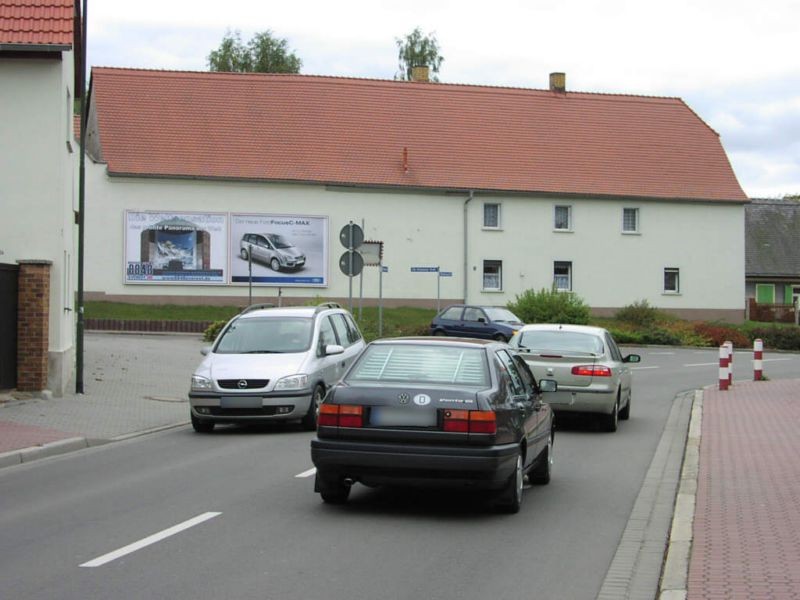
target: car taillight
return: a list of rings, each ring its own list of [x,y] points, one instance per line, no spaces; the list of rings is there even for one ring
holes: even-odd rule
[[[472,433],[477,433],[492,434],[496,433],[496,417],[494,411],[444,410],[443,430],[447,432]]]
[[[581,365],[572,367],[571,372],[573,375],[582,376],[609,377],[613,376],[610,367],[599,365]]]
[[[321,404],[318,419],[318,425],[322,426],[345,427],[363,427],[363,406],[326,404]]]

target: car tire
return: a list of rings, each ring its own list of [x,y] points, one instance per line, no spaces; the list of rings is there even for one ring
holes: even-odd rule
[[[504,334],[499,333],[495,335],[493,339],[500,342],[505,343],[509,340],[508,339]]]
[[[619,419],[624,420],[628,420],[630,417],[630,411],[632,398],[632,394],[629,393],[627,402],[625,407],[619,411]]]
[[[200,433],[211,433],[215,426],[214,422],[206,421],[198,419],[190,410],[190,418],[192,426],[195,432]]]
[[[272,258],[270,262],[270,267],[273,271],[277,271],[276,272],[280,270],[280,263],[278,259],[276,258]]]
[[[351,486],[341,479],[337,478],[326,477],[317,471],[315,478],[315,490],[320,494],[323,501],[329,504],[343,504],[347,502],[349,495]]]
[[[240,252],[240,255],[243,260],[248,261],[249,259],[249,253],[247,249],[246,248],[242,248]]]
[[[518,451],[516,457],[516,463],[514,472],[509,478],[502,490],[499,492],[497,500],[497,507],[501,512],[509,514],[515,514],[519,512],[522,502],[524,473],[523,472],[523,460],[522,453]]]
[[[302,418],[302,425],[304,429],[311,431],[316,430],[319,405],[325,397],[325,391],[322,385],[317,385],[314,389],[307,414]]]
[[[551,430],[547,445],[536,468],[529,473],[529,481],[534,484],[541,485],[545,485],[549,483],[551,478],[552,468],[554,460],[553,450],[554,444],[554,431]]]
[[[620,410],[619,403],[620,398],[618,394],[615,402],[614,407],[611,414],[603,416],[603,420],[604,430],[607,432],[616,432],[618,428],[618,422],[620,414]]]

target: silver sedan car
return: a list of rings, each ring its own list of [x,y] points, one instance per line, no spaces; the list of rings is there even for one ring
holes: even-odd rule
[[[623,356],[610,333],[602,328],[576,325],[535,324],[523,326],[509,342],[521,355],[532,370],[537,380],[541,378],[554,379],[558,382],[558,392],[549,395],[547,400],[555,412],[599,413],[604,430],[613,432],[617,430],[619,419],[625,420],[630,417],[631,401],[631,373],[629,363],[637,363],[641,360],[639,355],[633,354]]]

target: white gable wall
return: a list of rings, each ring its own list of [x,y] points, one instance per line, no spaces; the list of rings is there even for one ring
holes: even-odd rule
[[[396,304],[425,302],[435,305],[436,275],[410,272],[412,266],[437,266],[455,275],[440,280],[442,302],[463,299],[465,265],[467,272],[467,302],[503,305],[525,289],[551,287],[554,260],[573,262],[573,289],[594,309],[615,309],[645,298],[651,305],[683,312],[688,316],[710,314],[735,320],[743,310],[744,286],[744,208],[738,205],[646,201],[636,202],[589,199],[569,200],[477,194],[467,203],[468,194],[454,194],[336,188],[305,184],[285,184],[108,177],[104,163],[87,165],[86,297],[160,301],[247,299],[247,285],[124,284],[124,210],[191,212],[246,212],[329,217],[329,286],[325,288],[283,288],[284,297],[347,298],[349,280],[339,272],[338,259],[344,249],[337,240],[340,229],[350,221],[366,223],[366,239],[384,241],[384,264],[390,268],[383,281],[383,296]],[[503,261],[503,291],[481,290],[483,260]],[[572,233],[553,232],[554,204],[572,205],[573,225]],[[483,229],[483,202],[501,203],[501,230]],[[622,234],[622,207],[639,207],[640,235]],[[681,294],[663,294],[663,268],[680,268]],[[365,298],[378,298],[378,268],[366,267],[364,282]],[[253,294],[260,300],[278,295],[276,288],[257,286]],[[468,221],[468,249],[465,263],[463,237],[465,201]]]

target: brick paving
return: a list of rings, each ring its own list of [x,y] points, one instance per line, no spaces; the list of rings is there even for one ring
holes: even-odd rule
[[[700,458],[687,596],[689,600],[767,600],[800,599],[800,380],[737,383],[729,391],[705,390]]]
[[[48,443],[79,436],[79,434],[72,432],[66,432],[48,428],[25,425],[7,421],[0,421],[0,453],[16,450],[29,447],[38,446]]]

